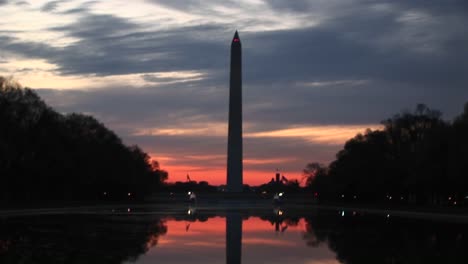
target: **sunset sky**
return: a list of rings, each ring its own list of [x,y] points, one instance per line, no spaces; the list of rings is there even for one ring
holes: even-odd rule
[[[227,126],[229,75],[229,48],[235,29],[239,30],[243,51],[244,183],[257,184],[269,181],[278,167],[286,177],[300,179],[302,170],[308,162],[329,163],[347,140],[367,128],[378,129],[380,121],[406,109],[413,109],[419,102],[442,111],[445,119],[450,120],[463,109],[463,104],[468,101],[468,0],[397,0],[379,1],[357,0],[222,0],[101,0],[89,1],[67,0],[50,1],[34,0],[0,0],[0,75],[13,77],[25,86],[34,88],[45,101],[59,111],[65,113],[78,112],[93,115],[114,131],[129,145],[138,144],[168,171],[170,181],[184,180],[187,172],[193,180],[224,184],[226,176]]]

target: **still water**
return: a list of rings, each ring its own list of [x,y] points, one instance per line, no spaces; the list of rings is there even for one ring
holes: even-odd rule
[[[358,211],[309,209],[291,210],[284,208],[260,208],[231,210],[221,209],[181,208],[174,210],[165,210],[146,208],[107,208],[67,211],[38,212],[17,214],[5,214],[0,217],[0,263],[211,263],[315,263],[322,264],[345,263],[468,263],[468,224],[447,221],[398,217],[389,215],[367,214]]]

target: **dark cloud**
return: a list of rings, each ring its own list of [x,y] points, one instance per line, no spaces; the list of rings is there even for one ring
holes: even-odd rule
[[[266,3],[269,4],[271,8],[276,9],[282,11],[306,12],[309,12],[312,8],[314,6],[313,2],[305,0],[286,1],[278,0],[267,0]]]
[[[141,28],[138,24],[132,23],[122,18],[117,17],[112,15],[100,15],[88,14],[83,16],[77,21],[73,23],[66,26],[52,28],[52,30],[57,31],[63,32],[71,36],[76,37],[83,41],[90,41],[109,38],[113,36],[117,36],[121,35],[125,36],[126,33],[135,31]]]
[[[431,0],[415,0],[411,1],[403,0],[381,1],[359,0],[350,0],[345,2],[338,0],[319,1],[299,0],[292,1],[270,0],[265,0],[269,7],[278,11],[293,11],[299,13],[308,13],[312,11],[320,11],[333,9],[332,15],[338,16],[347,13],[380,6],[396,11],[407,10],[423,10],[435,14],[460,13],[468,11],[468,3],[463,0],[449,0],[445,1]],[[372,10],[371,8],[366,11]]]
[[[67,15],[74,14],[82,14],[91,13],[92,11],[92,6],[97,3],[99,2],[97,1],[84,1],[86,2],[82,2],[79,6],[73,8],[67,9],[61,12],[61,14]]]
[[[53,105],[58,105],[61,112],[89,112],[113,122],[124,124],[128,127],[139,128],[156,127],[160,128],[171,127],[193,122],[208,122],[225,121],[227,117],[225,106],[228,102],[227,95],[227,89],[219,89],[208,87],[181,85],[174,84],[168,85],[142,88],[122,87],[110,87],[103,89],[83,91],[77,90],[65,90],[61,91],[40,89],[39,94]]]
[[[57,10],[63,2],[64,3],[72,1],[70,0],[54,0],[56,1],[52,1],[45,3],[46,4],[42,5],[41,10],[43,12],[53,12]],[[81,5],[84,6],[86,5],[90,2],[86,2]]]
[[[381,47],[373,44],[381,39],[398,35],[392,31],[398,29],[393,17],[368,17],[363,22],[359,18],[336,25],[336,22],[317,28],[252,34],[243,38],[245,45],[245,62],[252,70],[245,73],[247,78],[255,78],[251,81],[276,83],[280,77],[282,81],[295,80],[377,79],[381,80],[409,82],[428,85],[452,82],[466,83],[468,79],[464,73],[468,68],[468,63],[455,59],[461,54],[468,55],[468,35],[459,34],[441,43],[434,52],[417,52],[419,42],[402,44],[397,41]],[[356,37],[347,37],[346,32],[352,32]],[[456,45],[458,49],[454,50],[452,45]]]
[[[286,30],[270,32],[240,33],[244,44],[245,78],[247,82],[266,85],[280,82],[288,86],[290,82],[347,79],[365,79],[395,81],[431,86],[449,83],[458,85],[466,83],[468,77],[464,73],[468,68],[468,63],[459,59],[460,54],[468,54],[468,38],[464,28],[454,29],[451,34],[422,26],[409,33],[400,33],[402,27],[394,13],[383,15],[379,13],[372,14],[367,8],[352,10],[336,19],[330,19],[317,27],[294,30]],[[115,16],[86,14],[78,21],[72,24],[54,29],[79,39],[76,43],[63,49],[50,50],[49,54],[44,54],[42,49],[36,50],[52,62],[58,64],[63,74],[86,74],[107,75],[161,71],[194,70],[217,74],[228,65],[226,57],[231,32],[225,29],[222,25],[186,27],[164,31],[144,31],[145,26]],[[441,18],[441,28],[458,28]],[[425,49],[422,45],[434,46],[432,52],[416,51]],[[28,51],[38,48],[37,44],[25,43],[21,47],[32,45]],[[42,56],[31,52],[25,52],[29,55]],[[201,4],[198,0],[191,4]],[[221,36],[217,40],[212,36]],[[17,48],[16,52],[24,52]]]
[[[89,8],[83,7],[78,7],[80,8],[75,8],[69,9],[65,11],[63,11],[63,14],[77,14],[84,13],[89,11]]]
[[[53,2],[49,2],[45,4],[41,7],[41,11],[46,12],[56,11],[54,10],[57,8],[58,4],[60,1],[51,1]]]
[[[56,49],[48,45],[43,43],[33,42],[22,42],[13,37],[4,35],[0,35],[0,48],[5,51],[23,56],[27,58],[39,58],[50,59],[54,56],[59,53],[59,49]]]
[[[23,6],[30,5],[30,3],[26,1],[17,1],[15,4],[18,6]]]
[[[27,5],[28,5],[30,4],[26,1],[20,1],[4,0],[0,0],[0,6],[10,4],[10,3],[14,4],[18,6]]]
[[[219,5],[223,6],[227,8],[231,8],[239,5],[238,1],[228,0],[223,1],[211,0],[147,0],[148,2],[153,3],[157,5],[162,5],[176,10],[187,11],[191,13],[213,13],[211,9],[214,5],[220,6]]]
[[[464,14],[464,13],[468,12],[468,2],[463,0],[448,0],[444,1],[430,0],[431,1],[423,0],[410,1],[400,0],[392,1],[392,3],[404,9],[419,9],[427,11],[434,15],[460,14]]]
[[[188,70],[198,70],[218,68],[220,60],[216,61],[207,56],[208,53],[214,54],[222,52],[227,53],[227,47],[206,40],[193,38],[201,33],[206,34],[219,30],[216,26],[197,26],[167,31],[149,32],[144,30],[144,26],[133,23],[118,17],[107,15],[95,15],[87,14],[79,21],[70,25],[53,29],[67,34],[80,40],[76,43],[52,54],[49,57],[52,62],[56,63],[61,67],[60,71],[64,74],[85,74],[108,75],[165,71]],[[216,59],[221,56],[211,56]]]

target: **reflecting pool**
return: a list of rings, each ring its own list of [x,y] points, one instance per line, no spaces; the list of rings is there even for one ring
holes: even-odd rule
[[[97,208],[24,212],[0,215],[0,263],[280,263],[320,263],[324,264],[341,263],[468,263],[468,224],[464,222],[454,222],[449,219],[444,220],[418,219],[393,216],[389,214],[374,214],[345,210],[328,210],[309,208],[294,209],[269,207],[229,210],[221,208],[180,207],[170,210],[147,207]]]

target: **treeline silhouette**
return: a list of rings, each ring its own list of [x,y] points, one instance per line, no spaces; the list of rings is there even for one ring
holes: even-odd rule
[[[441,112],[429,108],[423,104],[419,104],[413,112],[403,112],[381,122],[384,129],[374,131],[368,130],[363,134],[359,134],[346,142],[343,149],[337,153],[336,158],[328,167],[318,163],[309,163],[304,170],[304,175],[307,179],[307,186],[322,200],[331,200],[401,204],[452,205],[466,204],[468,192],[468,102],[464,108],[464,112],[452,122],[444,121],[441,117]]]
[[[24,88],[10,80],[0,77],[0,201],[41,200],[89,200],[100,199],[114,200],[127,199],[140,199],[158,189],[167,177],[167,172],[161,170],[158,163],[150,160],[149,155],[136,146],[125,146],[117,135],[91,116],[73,113],[64,115],[57,112],[47,105],[32,89]]]

